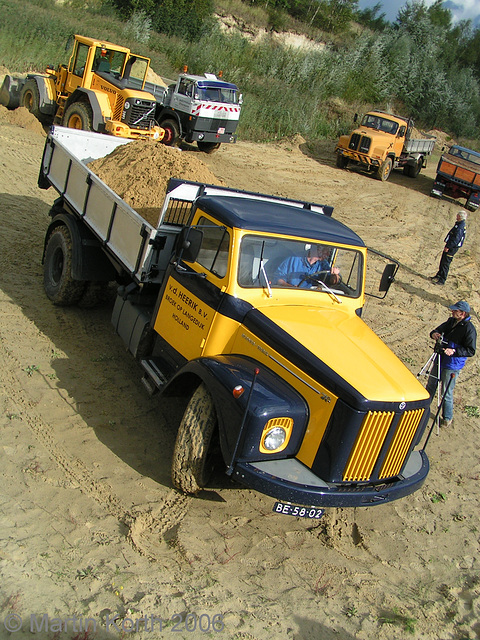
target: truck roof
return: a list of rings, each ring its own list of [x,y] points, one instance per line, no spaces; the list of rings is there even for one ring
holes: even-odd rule
[[[227,226],[259,232],[263,232],[300,237],[335,243],[364,247],[364,242],[355,232],[339,221],[320,213],[282,203],[242,197],[217,195],[205,195],[198,198],[195,203],[201,210],[213,215]]]
[[[456,150],[460,151],[464,151],[480,158],[480,153],[471,149],[464,147],[460,145],[452,145],[448,151],[448,153],[452,153],[452,150],[456,151]]]
[[[199,87],[206,87],[204,88],[212,87],[216,87],[234,89],[238,89],[237,85],[219,79],[215,77],[200,76],[187,74],[182,74],[181,77],[184,77],[194,81],[197,83]]]
[[[112,43],[108,41],[104,40],[100,40],[76,34],[75,37],[76,40],[90,47],[93,46],[102,47],[124,53],[130,53],[130,49],[126,47]]]
[[[374,109],[376,110],[369,111],[366,115],[370,114],[374,115],[375,114],[382,116],[391,118],[395,118],[403,122],[408,123],[409,119],[402,116],[400,116],[390,113],[384,111],[378,110]]]

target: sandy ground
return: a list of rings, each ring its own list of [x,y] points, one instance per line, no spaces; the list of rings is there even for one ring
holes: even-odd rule
[[[272,513],[273,500],[228,481],[195,499],[174,492],[168,475],[175,434],[168,419],[177,410],[173,402],[149,397],[140,382],[140,371],[110,326],[109,309],[54,308],[43,293],[41,256],[49,208],[56,194],[38,189],[36,182],[45,138],[36,121],[0,110],[0,354],[2,455],[0,501],[0,637],[78,640],[113,638],[192,638],[324,640],[480,639],[479,503],[480,495],[479,419],[473,415],[480,404],[478,357],[470,360],[457,385],[454,427],[432,436],[428,448],[432,469],[422,490],[395,503],[362,509],[328,509],[322,521],[313,522]],[[334,205],[334,216],[355,229],[369,246],[394,256],[402,263],[397,279],[385,301],[369,299],[363,316],[416,375],[432,352],[427,332],[449,316],[447,305],[459,299],[469,299],[478,328],[479,292],[479,213],[469,214],[466,246],[455,258],[446,287],[435,287],[427,278],[435,273],[444,238],[461,204],[429,198],[435,161],[415,180],[395,173],[387,183],[335,167],[332,144],[317,145],[313,158],[301,139],[286,144],[260,145],[241,142],[202,158],[217,177],[232,187],[284,195]]]

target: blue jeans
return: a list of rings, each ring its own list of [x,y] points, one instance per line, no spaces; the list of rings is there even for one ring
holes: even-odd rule
[[[442,412],[442,417],[449,422],[453,417],[453,391],[460,371],[456,371],[442,367],[440,375],[441,387],[442,396],[448,384],[448,390],[445,396]],[[431,374],[429,377],[426,388],[429,393],[432,401],[437,388],[436,370],[435,374]],[[452,373],[455,376],[451,379]]]

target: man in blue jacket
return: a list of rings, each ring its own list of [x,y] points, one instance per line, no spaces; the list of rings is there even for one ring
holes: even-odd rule
[[[467,214],[465,211],[461,211],[457,214],[455,226],[449,231],[444,241],[445,245],[441,258],[437,274],[431,278],[433,283],[439,285],[444,285],[449,271],[450,265],[454,256],[458,250],[464,243],[466,232],[466,224]]]
[[[443,407],[443,417],[440,423],[441,426],[450,426],[453,419],[453,392],[458,375],[465,364],[467,359],[475,354],[476,348],[476,330],[471,320],[469,303],[462,300],[449,307],[452,313],[451,317],[431,332],[430,336],[436,343],[435,349],[440,359],[440,377],[443,393],[447,390]],[[438,382],[437,376],[437,366],[433,366],[426,388],[433,400]]]

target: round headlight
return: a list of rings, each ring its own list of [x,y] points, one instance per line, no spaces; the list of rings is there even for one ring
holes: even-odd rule
[[[274,427],[267,433],[264,439],[263,445],[266,449],[271,451],[277,449],[282,446],[285,441],[286,437],[286,432],[283,428],[279,427]]]
[[[130,103],[127,101],[126,100],[124,107],[127,111],[130,107]]]

